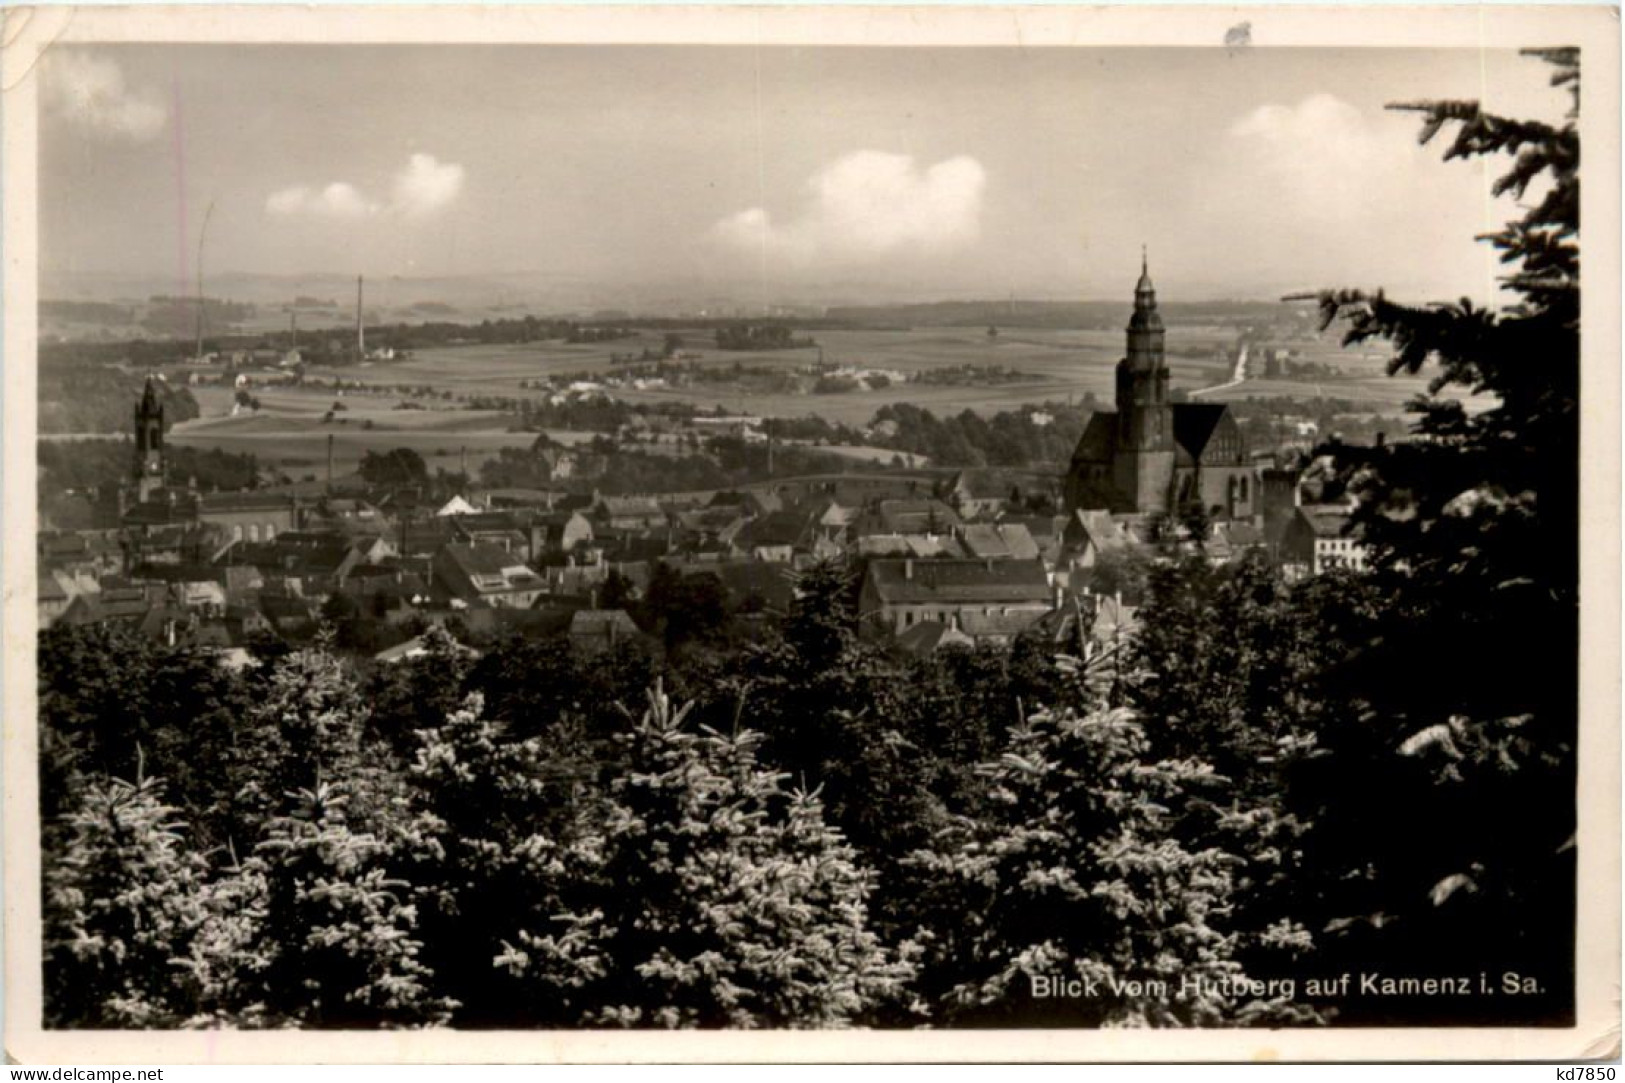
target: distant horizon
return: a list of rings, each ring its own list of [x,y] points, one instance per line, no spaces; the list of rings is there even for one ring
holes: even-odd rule
[[[596,283],[546,271],[504,271],[441,275],[363,275],[368,287],[395,291],[421,285],[424,296],[367,297],[367,307],[398,307],[437,302],[465,308],[548,308],[547,300],[483,294],[479,301],[432,296],[435,287],[459,287],[473,292],[500,283],[522,283],[528,280],[551,280],[559,287],[600,296],[601,304],[588,300],[567,307],[625,308],[641,303],[627,294],[668,294],[656,304],[723,305],[738,307],[876,308],[946,304],[1063,304],[1132,306],[1132,277],[1117,295],[1069,293],[1061,289],[1001,292],[995,287],[955,286],[889,295],[869,284],[811,283],[791,295],[762,297],[760,291],[728,288],[726,284],[667,281]],[[262,272],[223,270],[206,277],[204,295],[213,300],[259,304],[291,302],[292,294],[308,287],[329,290],[339,286],[347,292],[328,298],[339,308],[353,311],[355,275],[341,272]],[[42,275],[38,298],[43,302],[144,302],[155,296],[194,298],[197,288],[181,291],[160,276],[144,276],[115,271],[86,271],[67,276]],[[1160,306],[1229,304],[1244,305],[1283,303],[1287,293],[1338,287],[1383,288],[1393,297],[1408,299],[1385,284],[1337,282],[1284,286],[1277,292],[1264,287],[1251,294],[1210,292],[1173,296],[1158,284]],[[1419,302],[1454,299],[1442,295],[1407,298]],[[290,296],[267,296],[272,288],[285,289]]]

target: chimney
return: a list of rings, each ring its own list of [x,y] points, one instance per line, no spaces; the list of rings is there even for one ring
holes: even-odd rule
[[[905,580],[913,580],[913,561],[911,557],[904,560],[904,574]]]
[[[327,436],[326,481],[326,489],[328,493],[332,493],[334,464],[334,435],[330,432]]]
[[[363,296],[363,276],[357,275],[357,297],[356,320],[358,360],[364,360],[366,355],[364,333]]]

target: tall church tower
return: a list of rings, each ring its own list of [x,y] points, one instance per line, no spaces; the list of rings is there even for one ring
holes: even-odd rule
[[[1113,483],[1119,493],[1131,502],[1137,514],[1169,509],[1174,467],[1173,409],[1169,401],[1169,375],[1164,352],[1165,329],[1156,306],[1155,290],[1142,252],[1142,273],[1136,285],[1134,311],[1126,332],[1127,352],[1116,368],[1116,422]]]
[[[155,490],[163,485],[165,472],[163,451],[164,411],[153,380],[149,377],[146,382],[143,394],[134,411],[135,445],[132,467],[132,475],[135,482],[138,501],[145,502]]]

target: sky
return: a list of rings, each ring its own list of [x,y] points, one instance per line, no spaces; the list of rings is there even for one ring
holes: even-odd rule
[[[1466,97],[1508,114],[1558,120],[1569,101],[1547,85],[1548,66],[1510,51],[1389,49],[951,48],[636,46],[376,46],[116,45],[53,50],[41,66],[41,276],[46,285],[117,274],[190,293],[200,249],[208,275],[524,276],[582,283],[657,283],[806,303],[967,298],[1115,299],[1131,290],[1144,245],[1162,297],[1192,300],[1262,299],[1324,286],[1382,287],[1407,298],[1489,297],[1499,266],[1474,235],[1499,227],[1516,208],[1492,201],[1483,163],[1442,161],[1444,141],[1419,145],[1417,116],[1384,109],[1390,101]]]

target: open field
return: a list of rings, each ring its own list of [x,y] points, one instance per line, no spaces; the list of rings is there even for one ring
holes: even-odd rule
[[[363,384],[372,390],[272,386],[251,388],[262,404],[258,414],[231,418],[233,391],[226,386],[193,387],[204,416],[175,428],[176,443],[252,453],[295,474],[325,467],[327,435],[334,435],[336,468],[351,469],[365,451],[411,445],[434,465],[455,468],[465,448],[471,468],[505,447],[529,446],[534,435],[509,431],[515,419],[502,411],[469,409],[458,400],[481,396],[539,399],[545,393],[520,386],[521,382],[568,373],[606,374],[614,357],[661,351],[665,331],[645,331],[632,338],[596,344],[545,343],[456,346],[423,350],[402,361],[310,371],[310,377]],[[797,368],[817,363],[912,373],[963,366],[997,366],[1023,373],[1028,379],[979,385],[896,383],[886,388],[830,394],[752,393],[729,381],[643,390],[613,389],[614,396],[631,403],[680,403],[765,416],[818,416],[856,426],[866,425],[880,407],[893,403],[915,404],[942,416],[969,409],[986,415],[1044,401],[1077,402],[1089,393],[1109,408],[1122,340],[1121,331],[1004,329],[991,338],[984,328],[933,328],[914,330],[823,331],[817,335],[821,347],[776,351],[720,351],[703,331],[680,332],[696,363],[708,367]],[[1262,379],[1262,352],[1249,367],[1255,378],[1211,395],[1207,401],[1233,401],[1255,396],[1287,396],[1307,401],[1322,396],[1355,400],[1374,412],[1400,417],[1404,403],[1425,387],[1424,377],[1387,377],[1385,351],[1344,349],[1328,337],[1269,344],[1290,346],[1298,360],[1337,367],[1342,374],[1317,380]],[[1230,375],[1225,352],[1236,340],[1234,328],[1194,325],[1169,328],[1168,355],[1174,388],[1191,390],[1223,383]],[[856,447],[843,452],[856,459],[889,461],[890,451]],[[591,433],[554,433],[564,442],[590,439]],[[337,401],[345,405],[330,422],[323,418]],[[430,396],[398,389],[432,387]],[[397,409],[406,400],[425,409]]]
[[[700,354],[698,364],[712,367],[796,368],[815,364],[821,357],[826,364],[901,371],[906,374],[967,365],[1000,366],[1029,375],[1028,380],[979,386],[902,383],[879,390],[820,395],[744,393],[724,382],[678,388],[615,392],[627,402],[677,402],[770,416],[817,415],[855,425],[867,424],[877,409],[890,403],[912,403],[942,414],[969,409],[991,414],[1030,402],[1079,400],[1088,392],[1109,399],[1123,338],[1120,332],[1011,329],[991,339],[983,328],[931,328],[918,331],[823,331],[817,335],[822,350],[720,351],[699,331],[683,332],[687,350]],[[507,345],[467,345],[424,350],[401,362],[335,370],[315,369],[311,374],[382,386],[426,384],[464,395],[489,394],[522,397],[538,395],[519,386],[521,381],[569,373],[600,374],[613,367],[612,355],[660,351],[665,332],[645,332],[635,337],[607,343],[573,345],[555,342]],[[1177,328],[1170,332],[1170,361],[1175,387],[1198,387],[1221,380],[1225,367],[1221,360],[1187,356],[1228,346],[1234,333],[1220,328]]]

